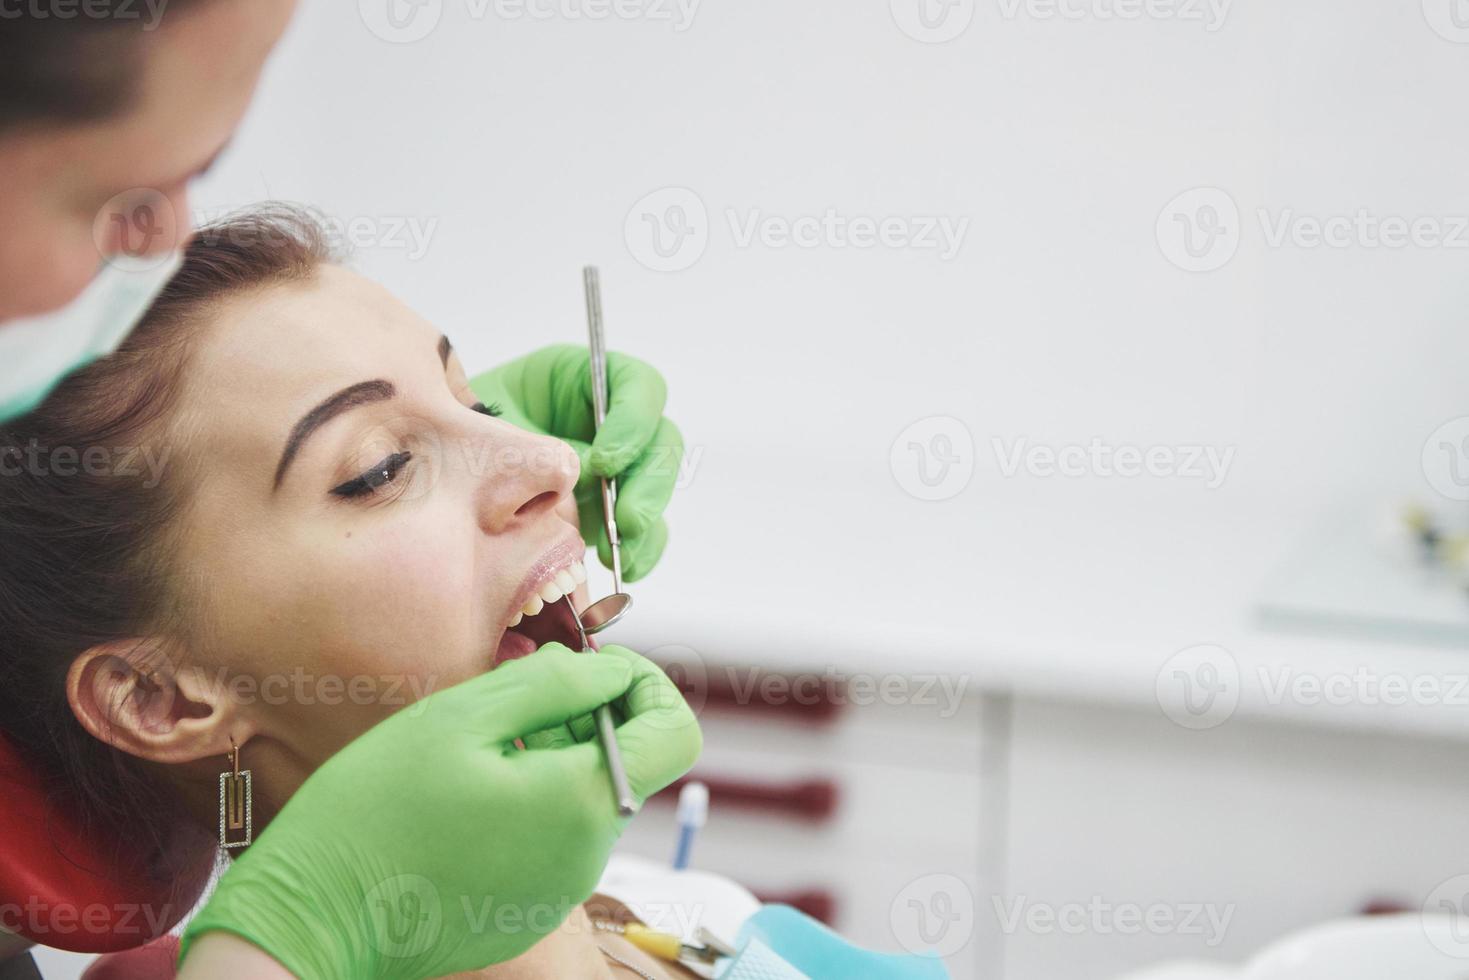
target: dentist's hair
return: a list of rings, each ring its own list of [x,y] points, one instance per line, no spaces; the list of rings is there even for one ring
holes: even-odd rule
[[[135,96],[144,61],[143,40],[168,16],[179,16],[207,0],[88,0],[65,14],[56,6],[39,3],[0,4],[0,133],[22,123],[72,123],[104,119],[125,109]]]
[[[184,626],[186,586],[169,571],[176,542],[170,529],[185,500],[179,488],[188,478],[171,462],[159,477],[127,454],[177,438],[170,417],[198,326],[224,296],[311,277],[319,265],[336,260],[319,223],[306,211],[273,205],[201,230],[186,250],[184,264],[117,352],[72,374],[33,412],[0,425],[0,730],[49,782],[55,797],[92,826],[125,827],[165,881],[197,866],[200,849],[210,845],[187,820],[181,801],[155,767],[92,737],[74,717],[65,689],[68,670],[77,656],[100,644],[176,634]]]

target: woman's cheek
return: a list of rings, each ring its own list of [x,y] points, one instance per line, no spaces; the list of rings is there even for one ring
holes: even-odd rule
[[[336,576],[340,589],[323,612],[335,628],[324,631],[323,639],[330,644],[333,633],[348,643],[334,651],[336,658],[361,670],[400,675],[420,683],[447,686],[444,679],[464,672],[477,602],[474,593],[472,541],[456,542],[465,535],[448,533],[429,522],[419,521],[400,527],[361,530],[338,553],[339,567]]]

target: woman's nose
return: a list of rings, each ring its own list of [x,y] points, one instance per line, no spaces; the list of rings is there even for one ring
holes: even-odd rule
[[[493,441],[490,467],[479,477],[478,488],[481,526],[486,533],[500,533],[519,523],[529,523],[544,519],[571,498],[579,476],[579,460],[574,450],[561,440],[516,429],[508,425],[495,425],[493,434],[487,437]]]

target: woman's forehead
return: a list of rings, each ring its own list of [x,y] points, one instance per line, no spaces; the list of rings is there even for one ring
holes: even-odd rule
[[[226,298],[214,311],[194,347],[186,374],[186,406],[198,435],[220,439],[237,452],[259,443],[265,448],[273,447],[304,413],[340,389],[366,381],[387,380],[406,393],[424,384],[443,385],[443,368],[438,355],[439,332],[379,286],[343,268],[323,265],[312,279],[275,285]]]

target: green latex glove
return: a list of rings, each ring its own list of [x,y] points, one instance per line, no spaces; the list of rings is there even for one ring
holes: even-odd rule
[[[608,354],[609,407],[602,429],[595,428],[588,348],[571,345],[555,345],[532,353],[471,379],[470,388],[486,405],[498,405],[504,419],[529,430],[558,437],[573,446],[581,460],[581,474],[576,491],[582,535],[589,545],[595,544],[602,564],[611,567],[610,545],[603,526],[600,477],[617,478],[618,497],[615,517],[622,542],[621,556],[625,581],[635,581],[648,573],[664,551],[669,531],[662,515],[672,495],[683,453],[683,440],[677,428],[663,414],[667,386],[655,368],[635,358],[614,352]]]
[[[660,668],[626,648],[607,645],[597,654],[579,654],[553,642],[533,654],[406,707],[362,735],[316,770],[229,870],[184,934],[181,961],[197,936],[214,929],[235,933],[268,953],[299,977],[419,979],[475,969],[514,958],[539,941],[590,895],[623,828],[598,742],[532,735],[545,731],[591,733],[590,724],[566,724],[609,702],[625,717],[617,736],[633,790],[641,800],[670,783],[694,764],[702,743],[695,716]]]

